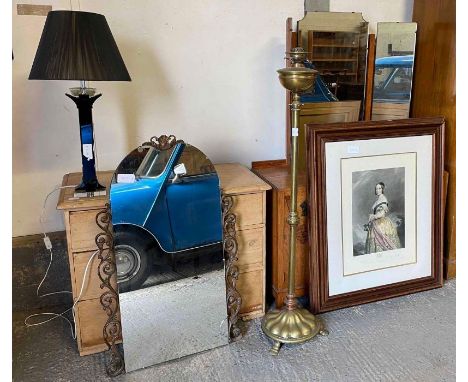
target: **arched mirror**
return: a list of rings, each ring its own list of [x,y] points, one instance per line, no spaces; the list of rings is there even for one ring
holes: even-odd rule
[[[228,344],[229,340],[226,299],[225,273],[222,246],[223,235],[222,228],[221,196],[218,175],[210,160],[198,148],[174,139],[171,145],[163,148],[149,144],[134,150],[123,160],[117,169],[110,191],[115,256],[116,260],[125,366],[127,372]]]

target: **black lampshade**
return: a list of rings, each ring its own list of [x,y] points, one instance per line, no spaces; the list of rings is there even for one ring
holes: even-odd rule
[[[29,77],[30,80],[76,80],[99,81],[131,81],[130,77],[107,22],[104,16],[100,14],[77,11],[49,11]]]

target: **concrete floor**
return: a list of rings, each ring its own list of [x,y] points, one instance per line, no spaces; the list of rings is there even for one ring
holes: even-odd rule
[[[456,286],[455,281],[449,281],[443,288],[361,306],[328,313],[322,316],[330,332],[329,337],[318,337],[312,341],[301,345],[284,346],[276,358],[268,353],[270,344],[261,331],[260,320],[249,321],[245,337],[236,343],[199,354],[133,372],[117,377],[114,381],[331,381],[415,381],[428,382],[455,381],[455,304]],[[30,312],[13,312],[13,377],[15,381],[109,381],[105,374],[106,353],[82,357],[78,355],[75,342],[70,336],[69,326],[65,322],[55,321],[39,327],[25,328],[22,321]]]

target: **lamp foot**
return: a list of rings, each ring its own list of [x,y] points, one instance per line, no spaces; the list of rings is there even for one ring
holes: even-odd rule
[[[326,328],[322,320],[318,320],[320,325],[320,329],[318,334],[322,336],[327,336],[329,335],[329,331]]]
[[[96,179],[95,181],[87,182],[82,181],[79,185],[75,188],[74,197],[84,197],[105,196],[106,194],[106,187],[99,184],[98,180]]]
[[[324,336],[328,336],[329,334],[329,332],[326,328],[322,327],[319,332],[320,335]]]
[[[270,354],[274,355],[274,356],[278,355],[280,349],[282,345],[282,343],[278,341],[274,341],[273,345],[270,350]]]
[[[273,345],[269,352],[273,355],[277,355],[282,344],[287,343],[303,343],[313,338],[318,334],[325,335],[328,333],[321,321],[312,314],[308,310],[298,307],[296,302],[286,305],[280,310],[274,310],[267,313],[262,322],[262,329],[265,334],[274,341]]]

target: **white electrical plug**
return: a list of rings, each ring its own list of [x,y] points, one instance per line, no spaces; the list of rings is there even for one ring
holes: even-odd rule
[[[43,239],[45,245],[48,250],[52,249],[52,244],[50,238],[47,236],[46,235]]]

